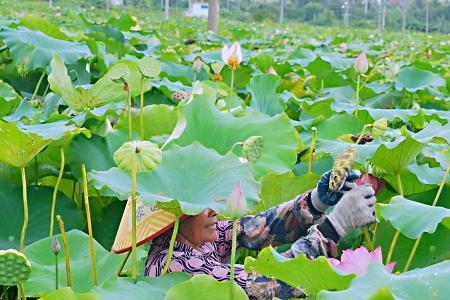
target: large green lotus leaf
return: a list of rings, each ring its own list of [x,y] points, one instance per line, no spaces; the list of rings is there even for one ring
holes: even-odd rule
[[[100,300],[100,299],[96,294],[92,293],[77,293],[73,291],[70,287],[63,287],[65,288],[60,288],[40,298],[40,300],[58,300],[62,299],[67,300]]]
[[[400,175],[403,192],[404,195],[408,195],[420,193],[430,190],[436,187],[436,184],[439,184],[442,179],[443,175],[442,171],[438,170],[434,171],[433,169],[441,169],[439,168],[421,168],[424,173],[415,173],[409,170],[413,167],[418,165],[414,162],[405,168],[400,171]],[[393,174],[385,174],[383,177],[384,180],[397,191],[398,195],[400,192],[397,175]],[[439,183],[431,183],[436,179],[438,174],[442,174],[440,180],[439,178]],[[418,177],[421,176],[421,178]]]
[[[81,180],[81,165],[85,163],[87,172],[92,171],[90,170],[104,171],[116,166],[113,160],[113,154],[124,142],[128,141],[128,131],[123,129],[108,133],[105,138],[97,135],[94,135],[90,138],[80,135],[74,138],[70,144],[69,153],[70,158],[69,163],[70,168],[74,176]]]
[[[25,248],[25,254],[32,266],[32,271],[30,279],[25,284],[26,296],[35,297],[43,296],[54,289],[55,279],[55,258],[51,248],[53,238],[49,237],[38,241],[30,245]],[[72,230],[67,233],[70,254],[72,290],[78,293],[84,293],[90,291],[93,287],[92,279],[89,240],[89,236],[83,232],[78,230]],[[94,247],[96,255],[97,278],[99,286],[117,272],[123,256],[111,253],[105,250],[101,245],[94,241]],[[59,272],[58,276],[60,286],[66,285],[65,258],[65,251],[62,245],[62,240],[61,235],[55,235],[61,246],[61,251],[58,256],[58,260]]]
[[[229,300],[235,299],[236,300],[244,300],[249,298],[241,287],[235,283],[230,281],[220,282],[208,275],[201,274],[194,276],[189,280],[183,282],[169,289],[163,300],[189,300],[193,299],[204,300],[214,299]],[[230,293],[230,284],[233,284],[232,293]]]
[[[63,97],[67,104],[72,108],[76,110],[88,109],[108,103],[124,100],[126,97],[126,93],[123,89],[123,85],[116,83],[111,80],[109,75],[114,72],[124,64],[118,64],[112,67],[108,73],[100,79],[89,89],[81,87],[74,88],[63,61],[56,53],[51,61],[52,71],[48,78],[51,89],[57,94]],[[140,90],[140,86],[135,86],[134,82],[140,82],[140,80],[136,80],[134,75],[132,91]]]
[[[19,244],[20,236],[23,224],[23,208],[22,191],[20,186],[16,186],[8,182],[0,181],[0,204],[2,208],[0,211],[0,219],[4,220],[0,229],[0,249],[19,248]],[[28,186],[27,188],[29,215],[29,222],[25,240],[25,244],[29,244],[48,236],[50,220],[51,203],[53,188],[45,187]],[[56,212],[66,219],[66,229],[78,228],[82,228],[84,223],[82,213],[73,201],[62,194],[58,192],[57,197]],[[56,225],[55,230],[59,233],[59,229]]]
[[[335,114],[335,115],[316,125],[317,132],[318,138],[330,140],[335,140],[339,137],[345,134],[359,134],[361,131],[364,125],[360,120],[353,115],[343,114]],[[310,136],[309,138],[304,138],[303,141],[307,144],[310,140]]]
[[[378,218],[381,217],[391,222],[391,224],[405,236],[411,239],[417,239],[422,233],[427,232],[431,234],[434,233],[439,223],[441,223],[450,229],[450,209],[438,206],[432,206],[409,200],[401,196],[394,196],[389,204],[377,204],[377,209],[376,209]]]
[[[396,84],[396,89],[399,90],[405,89],[409,92],[413,93],[419,90],[422,90],[428,87],[437,87],[444,86],[446,83],[444,79],[439,75],[429,71],[418,69],[414,66],[410,66],[402,69],[398,74]]]
[[[391,274],[386,271],[383,266],[376,264],[370,265],[366,274],[356,278],[352,282],[350,288],[344,291],[322,291],[319,295],[318,300],[355,300],[366,299],[381,288],[387,288],[395,299],[442,299],[446,299],[450,293],[450,286],[448,283],[450,279],[450,261],[446,261],[421,269],[417,269],[397,275]]]
[[[250,162],[255,171],[256,177],[258,178],[269,172],[278,173],[282,173],[290,171],[296,162],[297,136],[295,129],[291,126],[289,118],[284,114],[271,117],[256,111],[250,111],[244,116],[240,117],[236,117],[229,113],[223,113],[217,110],[211,100],[204,96],[198,96],[185,106],[182,112],[186,119],[187,125],[183,133],[180,138],[176,139],[173,143],[184,146],[190,144],[195,141],[198,141],[207,147],[215,149],[221,154],[227,153],[235,143],[244,141],[251,136],[263,136],[264,140],[264,147],[261,152],[261,156],[256,162]]]
[[[168,290],[172,287],[190,279],[192,277],[186,273],[174,272],[158,277],[145,277],[135,283],[131,278],[125,277],[117,277],[115,276],[109,279],[100,286],[94,287],[93,292],[102,300],[120,300],[124,299],[143,300],[151,299],[154,300],[163,300]]]
[[[24,167],[45,147],[50,144],[51,140],[45,139],[39,135],[33,133],[27,134],[23,132],[17,127],[15,123],[5,123],[0,120],[0,132],[1,136],[0,141],[0,160],[16,167]]]
[[[20,19],[20,25],[28,28],[29,29],[39,31],[50,37],[61,40],[70,40],[69,36],[62,31],[61,31],[60,27],[54,25],[47,21],[43,18],[37,16],[29,15]]]
[[[264,175],[261,179],[261,190],[260,192],[261,200],[259,208],[263,211],[292,199],[296,196],[309,190],[312,190],[317,184],[320,176],[314,173],[301,176],[295,176],[293,173],[289,172],[284,174],[275,174],[271,173]]]
[[[322,289],[333,290],[342,290],[347,288],[355,275],[341,275],[335,272],[328,261],[326,257],[321,256],[315,259],[309,259],[304,254],[292,259],[285,257],[277,252],[271,247],[266,247],[259,253],[257,258],[247,257],[245,260],[245,268],[248,273],[252,270],[269,277],[274,277],[294,287],[299,287],[311,296],[316,296]]]
[[[68,120],[63,120],[50,123],[44,123],[32,125],[25,125],[22,123],[17,123],[17,127],[23,132],[29,135],[32,134],[38,135],[44,139],[49,140],[56,141],[60,141],[69,139],[75,135],[83,133],[89,137],[89,132],[85,129],[81,129],[74,125],[70,124]]]
[[[81,58],[90,57],[92,56],[90,50],[84,42],[74,42],[61,40],[51,37],[50,37],[39,31],[34,31],[24,27],[19,27],[15,29],[4,27],[1,28],[0,35],[0,39],[2,39],[8,47],[12,58],[17,65],[24,65],[26,70],[34,70],[38,68],[45,68],[49,65],[54,53],[61,57],[66,64],[73,64]]]
[[[425,267],[450,258],[450,231],[446,226],[439,224],[434,234],[424,233],[418,247],[409,269],[420,268]],[[396,263],[394,270],[402,271],[410,254],[416,240],[410,239],[401,234],[400,234],[398,238],[393,252],[391,261],[397,262]],[[374,240],[374,246],[381,246],[383,257],[387,257],[394,235],[397,230],[387,221],[384,220],[377,224]]]
[[[261,75],[257,75],[252,78],[248,86],[248,88],[252,96],[250,107],[256,110],[271,116],[284,112],[284,108],[283,106],[281,97],[275,92],[280,83],[280,79],[276,75],[270,74],[263,74]]]
[[[8,84],[0,80],[0,116],[4,116],[10,113],[13,108],[17,106],[21,98],[19,94],[17,94],[15,90]]]
[[[356,148],[357,152],[357,156],[356,161],[361,164],[364,164],[366,160],[370,159],[374,154],[380,146],[380,140],[375,140],[369,144],[359,145],[339,140],[330,140],[318,138],[316,145],[316,149],[315,149],[317,153],[330,153],[334,159],[343,151],[348,147]]]
[[[253,178],[251,169],[248,164],[242,164],[236,155],[229,153],[223,157],[212,149],[206,148],[197,142],[185,147],[175,146],[163,153],[163,159],[156,169],[151,172],[137,174],[137,193],[147,205],[154,205],[156,201],[160,201],[159,205],[168,210],[178,213],[180,208],[184,214],[195,215],[209,207],[221,214],[225,214],[225,198],[229,197],[237,181],[240,181],[250,209],[254,208],[257,203],[259,185]],[[93,171],[88,175],[97,189],[101,189],[107,195],[113,195],[124,201],[131,195],[131,177],[129,173],[122,172],[117,168],[112,168],[107,171]]]
[[[432,120],[424,129],[412,135],[414,139],[421,142],[425,144],[430,142],[434,142],[445,143],[450,144],[450,121],[445,125],[441,125],[438,121]]]
[[[164,135],[167,134],[167,135],[171,134],[177,123],[178,118],[177,115],[177,111],[173,109],[167,105],[162,104],[158,105],[149,105],[144,107],[144,139],[148,139],[154,136]],[[140,132],[140,114],[139,110],[133,110],[132,121],[132,125],[133,131]],[[116,128],[128,128],[128,119],[123,113],[120,117]]]
[[[443,171],[440,167],[432,168],[429,167],[428,164],[418,165],[417,163],[413,163],[413,164],[408,165],[407,169],[416,175],[418,180],[423,184],[432,185],[439,185],[444,177],[445,171]],[[449,177],[450,175],[447,175],[447,180],[445,181],[449,181]]]
[[[336,72],[332,66],[332,64],[326,61],[319,57],[318,57],[306,67],[311,72],[310,74],[315,75],[315,79],[312,85],[317,89],[324,87],[334,87],[346,85],[346,83],[343,79],[340,73]]]
[[[420,142],[408,135],[406,138],[402,137],[398,138],[397,141],[382,144],[377,150],[372,158],[370,159],[373,164],[381,168],[390,173],[397,174],[404,168],[413,161],[423,148],[424,144]]]

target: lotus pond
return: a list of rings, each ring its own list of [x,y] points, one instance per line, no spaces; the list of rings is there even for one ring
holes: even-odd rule
[[[371,251],[381,247],[384,264],[396,262],[391,274],[379,263],[370,264],[365,274],[343,274],[325,258],[309,259],[303,256],[289,260],[279,255],[276,248],[266,248],[259,252],[241,250],[236,257],[246,268],[302,288],[310,299],[447,299],[450,294],[450,195],[449,175],[450,153],[450,38],[446,36],[409,35],[403,38],[391,33],[377,34],[360,31],[342,33],[337,30],[311,28],[298,25],[275,29],[271,26],[229,23],[220,34],[206,33],[204,23],[182,18],[162,24],[143,22],[126,14],[104,21],[93,21],[79,14],[79,27],[59,27],[39,17],[27,16],[17,20],[2,20],[0,30],[0,285],[0,299],[14,299],[19,291],[22,298],[69,299],[248,299],[240,287],[208,277],[174,273],[155,278],[143,277],[143,266],[150,244],[141,245],[127,261],[127,254],[114,254],[111,249],[128,197],[139,197],[147,207],[156,205],[176,214],[194,215],[211,205],[211,199],[228,197],[239,180],[251,214],[267,209],[315,187],[322,173],[330,169],[336,156],[349,146],[357,150],[356,168],[364,174],[361,180],[371,184],[377,192],[377,223],[366,228],[353,230],[340,241],[338,250],[363,247]],[[139,141],[153,155],[136,168],[136,156],[116,158],[130,140]],[[222,47],[237,41],[242,48],[242,61],[232,68],[222,61]],[[223,203],[216,202],[214,208],[224,218],[232,217]],[[238,146],[248,141],[262,141],[260,147],[248,149]],[[59,245],[52,245],[55,237]]]

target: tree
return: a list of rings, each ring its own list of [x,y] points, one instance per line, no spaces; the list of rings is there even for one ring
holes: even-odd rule
[[[281,23],[281,25],[284,21],[284,12],[286,0],[280,0],[280,10],[279,23]]]
[[[428,35],[429,32],[429,1],[427,0],[425,0],[425,30]]]
[[[216,33],[218,32],[218,28],[219,8],[219,1],[217,0],[209,0],[208,15],[208,30],[212,31]]]
[[[169,19],[169,2],[170,2],[169,0],[165,0],[164,9],[164,19],[167,20]]]
[[[406,32],[406,28],[407,6],[407,0],[401,0],[402,16],[402,33],[404,36]]]

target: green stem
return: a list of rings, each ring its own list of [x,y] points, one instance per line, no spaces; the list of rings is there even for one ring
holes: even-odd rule
[[[48,83],[44,91],[42,98],[45,98],[46,94],[47,95],[49,88],[49,83]]]
[[[369,232],[367,227],[362,227],[362,231],[363,231],[366,242],[369,248],[368,250],[370,251],[373,250],[374,247],[372,239],[370,237]]]
[[[230,299],[233,299],[234,296],[233,291],[233,286],[235,275],[235,266],[236,256],[237,236],[237,224],[238,220],[234,218],[233,222],[232,241],[231,255],[230,262],[231,266],[230,273]]]
[[[131,276],[133,280],[136,280],[137,276],[137,253],[136,248],[137,250],[136,231],[137,224],[136,217],[136,176],[137,172],[136,159],[136,155],[135,151],[133,151],[132,156],[132,167],[131,171],[132,181],[132,192],[131,196],[132,204],[132,254],[131,252],[132,260],[132,272]]]
[[[22,228],[20,240],[20,252],[22,252],[23,254],[24,249],[25,237],[27,229],[28,223],[28,210],[27,189],[27,185],[26,178],[25,167],[21,167],[22,183],[22,189],[24,216],[23,226]]]
[[[32,97],[30,101],[33,101],[36,96],[42,82],[46,73],[44,69],[42,74],[39,79],[34,91]]]
[[[311,128],[312,132],[312,137],[309,152],[310,156],[309,154],[308,169],[308,174],[312,174],[312,165],[314,149],[317,138],[317,129],[314,127]]]
[[[166,262],[161,274],[162,275],[166,274],[169,268],[171,262],[174,246],[176,238],[178,232],[179,224],[179,215],[176,215],[175,223],[174,226],[171,238]]]
[[[231,78],[230,87],[232,91],[234,87],[234,81],[235,73],[234,75],[235,71],[232,67],[231,69]]]
[[[357,81],[356,98],[356,103],[355,112],[355,116],[358,116],[358,112],[360,97],[359,98],[360,86],[360,79],[361,75],[359,73],[358,75]]]
[[[35,170],[34,168],[35,174],[35,186],[38,186],[39,172],[38,165],[37,154],[34,158],[34,166]]]
[[[355,143],[355,144],[359,144],[362,139],[365,132],[367,128],[369,128],[373,126],[373,124],[368,124],[364,125],[364,126],[356,142]]]
[[[91,259],[92,274],[93,280],[93,285],[96,286],[97,284],[96,261],[95,256],[94,241],[92,227],[90,208],[89,201],[88,186],[86,170],[84,163],[81,166],[83,180],[84,196],[84,201],[86,213],[87,224],[88,226],[89,240]]]
[[[403,270],[403,272],[406,272],[409,268],[414,256],[423,235],[421,234],[417,240],[416,240],[414,245],[411,251],[407,261]],[[444,175],[439,187],[438,191],[432,204],[433,208],[436,205],[439,199],[446,181],[446,179],[449,173],[450,168],[450,164],[448,167],[447,165],[447,170]]]
[[[22,283],[18,285],[18,299],[20,296],[20,299],[25,300],[26,300],[25,290],[23,284],[24,283]]]
[[[58,257],[56,253],[55,256],[55,289],[58,289],[59,288],[58,275],[59,277],[58,272],[59,274],[58,269]]]
[[[131,100],[131,90],[130,86],[128,86],[127,97],[127,103],[128,125],[128,138],[130,142],[132,139],[132,122],[131,105],[132,107]]]
[[[67,236],[65,230],[64,223],[60,215],[57,215],[56,218],[58,222],[60,228],[63,244],[65,251],[65,261],[66,275],[66,279],[67,287],[71,287],[71,280],[70,259],[70,251]]]
[[[131,253],[132,252],[127,252],[123,258],[120,265],[118,270],[116,274],[118,277],[121,276],[122,271],[125,266],[126,263]]]
[[[395,233],[389,249],[388,256],[387,254],[386,262],[387,264],[390,263],[393,253],[395,246],[399,236],[400,232],[398,229]],[[397,173],[397,179],[398,183],[399,191],[402,197],[404,194],[404,193],[401,181],[400,173]]]
[[[144,83],[144,78],[142,77],[141,81],[140,100],[140,140],[144,140],[144,88],[143,81]]]
[[[60,168],[57,180],[54,189],[52,197],[51,217],[50,218],[50,232],[49,234],[50,238],[53,234],[54,230],[54,222],[56,205],[57,195],[58,189],[63,175],[65,163],[65,159],[64,150],[62,146],[60,149],[60,157],[61,161]]]
[[[237,146],[241,146],[242,148],[243,142],[237,142],[231,147],[230,152],[234,153],[233,152],[235,147]]]

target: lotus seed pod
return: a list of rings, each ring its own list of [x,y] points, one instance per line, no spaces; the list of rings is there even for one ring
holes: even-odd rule
[[[112,67],[112,68],[107,74],[109,78],[113,81],[117,83],[123,83],[129,75],[129,70],[127,65],[123,63],[119,63]]]
[[[338,155],[333,164],[331,176],[329,182],[329,189],[334,192],[339,191],[343,187],[346,178],[354,163],[356,159],[357,152],[355,148],[347,147],[343,152]]]
[[[219,63],[215,62],[216,63],[211,64],[211,68],[215,74],[219,74],[222,70],[224,65],[223,65]]]
[[[136,170],[138,173],[153,170],[160,162],[162,158],[162,153],[160,149],[154,144],[148,141],[131,141],[123,144],[114,154],[113,158],[117,166],[121,169],[125,171],[131,172],[132,166],[132,156],[135,155],[136,159]]]
[[[139,60],[138,65],[140,71],[145,77],[149,77],[150,78],[158,76],[161,71],[161,66],[159,62],[154,58],[150,57],[143,57],[143,58]]]
[[[384,136],[384,132],[388,129],[387,124],[387,119],[385,118],[383,118],[378,120],[373,123],[372,135],[375,137],[380,137]]]
[[[31,266],[29,262],[25,256],[21,253],[13,249],[6,250],[0,250],[0,285],[10,286],[14,285],[18,285],[22,283],[28,279],[31,273]]]
[[[263,147],[264,147],[264,140],[262,136],[250,136],[243,144],[243,153],[246,158],[250,161],[254,161],[258,160],[261,156],[261,152]]]

